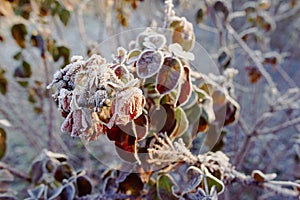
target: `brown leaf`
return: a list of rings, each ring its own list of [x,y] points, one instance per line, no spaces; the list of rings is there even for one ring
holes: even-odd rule
[[[253,84],[258,82],[258,79],[259,81],[262,77],[262,76],[261,72],[256,68],[258,67],[252,66],[248,66],[245,68],[248,73],[248,77],[250,78],[250,82]]]
[[[25,25],[21,23],[17,24],[14,24],[11,29],[11,33],[16,42],[21,48],[25,48],[26,46],[26,36],[28,32],[27,33],[27,29]]]

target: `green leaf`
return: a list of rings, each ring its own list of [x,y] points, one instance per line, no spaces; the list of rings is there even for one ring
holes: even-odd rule
[[[26,46],[26,36],[28,32],[27,33],[27,29],[25,25],[21,23],[13,25],[11,29],[11,33],[12,35],[15,40],[15,41],[21,48],[25,48]]]
[[[205,176],[204,176],[202,184],[204,184],[201,186],[204,186],[205,182],[206,182],[209,189],[210,191],[214,185],[217,191],[219,195],[220,194],[224,191],[225,187],[223,182],[214,176],[205,168],[204,172]]]
[[[166,57],[164,60],[163,64],[160,69],[158,73],[156,83],[156,87],[157,91],[161,94],[165,94],[168,93],[175,88],[178,84],[180,77],[182,73],[183,68],[181,62],[178,58],[172,57]]]
[[[59,50],[58,49],[56,45],[56,40],[50,39],[48,38],[46,41],[46,48],[48,52],[52,55],[54,61],[57,62],[59,60],[60,56]]]
[[[68,10],[64,9],[59,12],[59,17],[62,22],[65,26],[67,25],[70,17],[70,12]]]
[[[5,76],[4,77],[5,71],[4,69],[0,69],[0,91],[2,95],[5,95],[7,91],[7,88],[8,82]]]
[[[64,66],[70,63],[70,49],[64,46],[60,46],[58,47],[57,48],[57,49],[59,53],[59,57],[63,57],[64,59],[64,64],[63,64]]]
[[[197,12],[196,15],[195,20],[196,18],[196,23],[199,24],[203,22],[204,18],[206,13],[205,14],[206,10],[204,8],[200,8]]]
[[[0,126],[0,160],[4,157],[6,150],[6,131],[2,128]]]
[[[17,67],[14,72],[14,77],[23,78],[29,78],[32,74],[31,68],[30,64],[25,61],[23,61],[21,66]]]
[[[27,81],[17,81],[17,83],[21,86],[26,88],[29,84],[29,82]]]
[[[167,199],[169,200],[173,199],[177,199],[172,193],[172,186],[174,186],[174,182],[173,178],[169,175],[168,174],[164,174],[157,177],[157,194],[159,198],[159,199],[163,200]]]

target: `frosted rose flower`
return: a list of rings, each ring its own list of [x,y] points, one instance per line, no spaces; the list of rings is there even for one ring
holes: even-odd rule
[[[145,105],[145,99],[143,95],[142,90],[136,87],[133,87],[125,89],[117,94],[112,106],[112,109],[113,115],[108,124],[108,128],[111,128],[115,123],[116,125],[120,124],[124,125],[133,120],[139,117],[142,113],[143,108]]]

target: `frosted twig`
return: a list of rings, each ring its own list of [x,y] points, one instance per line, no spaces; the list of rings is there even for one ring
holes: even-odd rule
[[[300,117],[298,117],[280,124],[280,125],[270,128],[266,128],[259,130],[257,130],[257,133],[262,135],[265,134],[269,134],[267,133],[274,134],[276,132],[280,131],[287,128],[291,126],[293,126],[299,123],[300,123]]]
[[[0,169],[5,169],[9,171],[9,172],[17,177],[27,181],[27,182],[31,182],[31,178],[25,173],[17,169],[7,165],[1,162],[0,163]]]
[[[165,0],[165,13],[164,26],[162,27],[167,28],[168,28],[168,23],[169,25],[170,19],[171,17],[175,16],[175,11],[173,9],[174,7],[173,0]]]
[[[271,89],[275,89],[277,93],[278,90],[276,86],[276,85],[272,79],[272,78],[268,72],[267,72],[257,56],[252,49],[250,49],[248,45],[242,40],[238,34],[231,25],[227,23],[226,26],[226,27],[229,32],[235,39],[242,48],[243,49],[244,49],[255,64],[258,69],[265,78],[271,88]]]

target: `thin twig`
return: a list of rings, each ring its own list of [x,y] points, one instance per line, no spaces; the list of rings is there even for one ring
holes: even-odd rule
[[[278,15],[278,14],[274,16],[274,20],[277,22],[287,19],[299,13],[300,9],[300,5],[298,2],[297,5],[292,9],[291,9],[288,11],[282,14]]]
[[[175,13],[173,9],[174,8],[173,1],[174,0],[165,0],[165,4],[166,8],[165,9],[165,13],[164,26],[162,27],[167,28],[168,28],[168,23],[169,25],[170,19],[171,17],[175,16]]]
[[[47,132],[48,132],[48,142],[47,140],[48,149],[51,150],[52,148],[52,142],[53,138],[52,134],[53,128],[54,115],[53,116],[54,108],[53,101],[51,93],[51,90],[47,90],[47,97],[49,100],[49,112]],[[43,57],[44,69],[46,85],[49,85],[50,83],[49,75],[49,71],[47,62],[46,57]]]
[[[289,121],[284,122],[277,126],[270,128],[266,128],[259,130],[257,130],[257,134],[261,135],[271,133],[269,134],[273,134],[287,128],[291,126],[293,126],[299,123],[300,123],[300,117],[296,118],[295,118]]]

